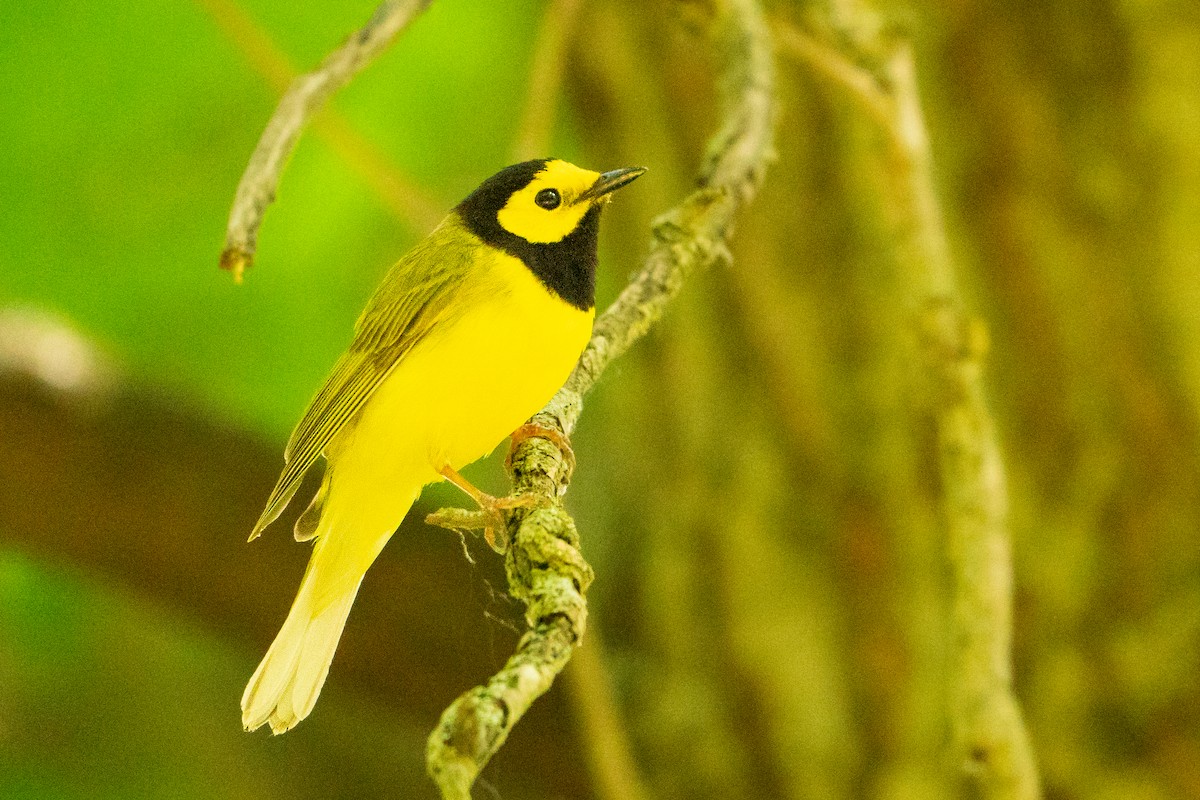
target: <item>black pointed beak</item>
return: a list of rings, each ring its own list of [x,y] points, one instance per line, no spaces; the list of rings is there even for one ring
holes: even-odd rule
[[[646,167],[628,167],[602,173],[593,185],[586,190],[577,198],[576,202],[589,201],[594,201],[630,183],[646,171]]]

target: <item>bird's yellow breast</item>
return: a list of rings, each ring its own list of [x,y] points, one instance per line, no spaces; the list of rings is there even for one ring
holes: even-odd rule
[[[484,250],[456,295],[454,318],[438,324],[396,367],[368,402],[352,432],[353,446],[337,448],[362,471],[379,470],[385,482],[402,470],[406,479],[414,468],[426,473],[424,483],[438,480],[437,470],[447,464],[457,469],[485,455],[545,404],[567,379],[590,336],[594,312],[580,310],[551,293],[519,259],[489,248]],[[351,465],[334,464],[340,470]]]

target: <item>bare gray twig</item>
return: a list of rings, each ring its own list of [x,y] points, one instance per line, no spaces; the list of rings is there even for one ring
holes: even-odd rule
[[[252,264],[257,244],[257,233],[267,208],[273,200],[284,168],[296,145],[300,133],[314,113],[323,106],[327,99],[386,49],[415,16],[427,8],[432,0],[384,0],[364,27],[352,35],[325,59],[317,69],[296,79],[280,102],[262,134],[238,187],[230,214],[225,245],[220,258],[221,267],[232,272],[235,280],[240,282],[244,270]]]

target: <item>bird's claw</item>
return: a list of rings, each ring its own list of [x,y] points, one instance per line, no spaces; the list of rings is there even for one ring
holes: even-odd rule
[[[542,438],[548,440],[558,448],[562,455],[566,468],[566,477],[568,481],[573,474],[576,463],[575,455],[569,439],[566,435],[557,429],[530,422],[522,425],[511,434],[511,445],[505,461],[505,467],[511,472],[513,456],[519,444],[528,438]]]
[[[481,492],[477,499],[479,510],[483,523],[483,533],[485,540],[494,551],[502,553],[507,549],[507,525],[503,512],[519,508],[531,508],[539,503],[540,498],[532,494],[523,494],[498,498]],[[497,531],[503,538],[497,542]]]
[[[507,528],[504,512],[519,508],[531,508],[542,503],[543,499],[533,494],[525,494],[498,498],[481,492],[474,498],[479,507],[473,510],[459,508],[444,508],[426,516],[426,523],[453,530],[482,530],[485,541],[495,552],[504,553],[508,547]]]

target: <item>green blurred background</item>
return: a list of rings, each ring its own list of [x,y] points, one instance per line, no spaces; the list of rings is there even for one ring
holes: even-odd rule
[[[279,94],[270,48],[308,70],[372,13],[371,1],[300,5],[269,0],[120,4],[8,2],[0,12],[0,719],[0,798],[434,797],[423,771],[424,739],[446,703],[501,665],[516,640],[520,609],[503,596],[503,574],[487,549],[420,523],[423,512],[461,499],[439,487],[428,492],[367,577],[313,717],[282,738],[242,733],[237,700],[286,612],[308,556],[281,524],[251,546],[244,540],[276,476],[289,428],[349,338],[356,315],[381,274],[428,226],[400,213],[329,135],[305,134],[262,231],[257,264],[240,287],[215,267],[234,187]],[[569,499],[596,574],[590,628],[646,786],[657,797],[966,797],[945,754],[947,576],[931,432],[909,397],[909,315],[884,183],[880,135],[849,98],[780,52],[778,161],[738,233],[732,268],[697,277],[660,328],[613,368],[590,399],[575,443],[580,465]],[[913,34],[947,227],[967,294],[992,333],[989,386],[1009,469],[1016,568],[1016,680],[1049,798],[1200,798],[1200,11],[1183,1],[961,2],[885,8]],[[437,0],[388,53],[333,100],[331,112],[436,208],[447,209],[496,169],[515,160],[545,15],[570,8],[562,91],[540,101],[556,113],[547,151],[599,170],[640,163],[652,170],[606,212],[599,305],[609,302],[645,253],[649,221],[685,193],[717,116],[711,58],[693,26],[663,2]],[[567,679],[537,704],[484,775],[476,796],[600,798],[582,753],[592,732]],[[810,27],[824,4],[767,3],[772,19]],[[470,474],[492,492],[505,489],[495,457]]]

